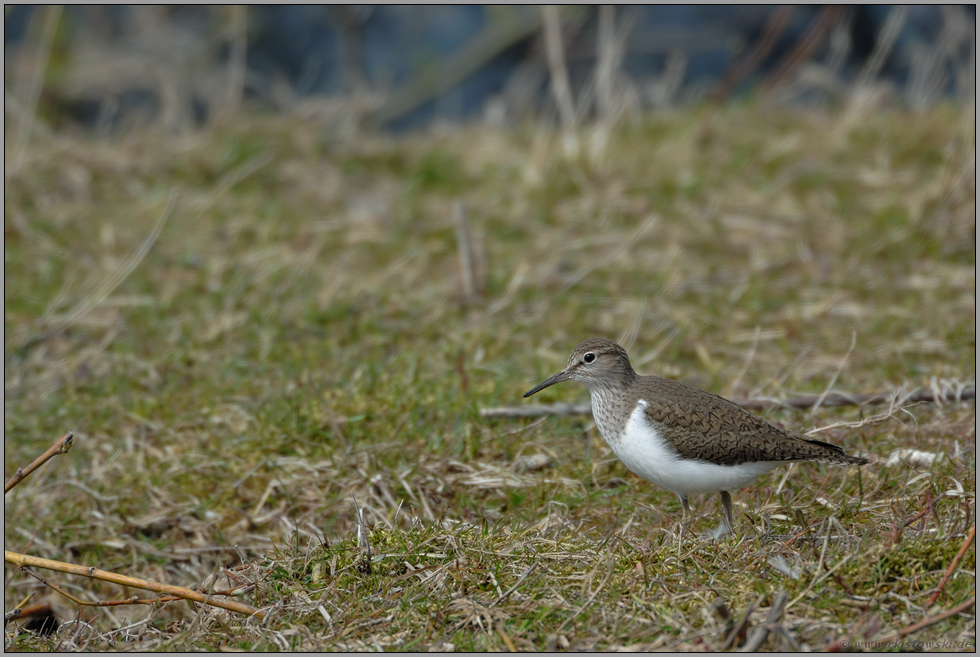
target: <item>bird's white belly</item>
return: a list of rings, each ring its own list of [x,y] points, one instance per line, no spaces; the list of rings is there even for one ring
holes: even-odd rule
[[[607,436],[600,426],[600,432],[618,457],[630,471],[680,496],[689,496],[737,489],[746,486],[758,476],[780,466],[779,462],[754,462],[735,465],[718,465],[705,460],[682,458],[647,419],[645,413],[647,402],[640,400],[625,426],[622,435],[617,439]]]

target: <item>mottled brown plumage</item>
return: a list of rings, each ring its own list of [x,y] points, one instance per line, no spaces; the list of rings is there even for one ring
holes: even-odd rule
[[[845,465],[864,465],[868,460],[846,454],[842,448],[781,429],[720,396],[660,376],[640,376],[633,370],[626,351],[614,341],[596,338],[583,341],[572,350],[566,369],[527,392],[526,397],[560,381],[574,380],[584,383],[590,390],[594,418],[600,433],[621,460],[636,474],[675,492],[688,511],[688,495],[720,491],[726,510],[726,519],[731,528],[730,498],[726,489],[745,485],[762,473],[783,463],[812,460]]]
[[[715,394],[669,379],[657,376],[638,377],[641,384],[636,391],[645,398],[652,396],[656,401],[647,407],[646,415],[651,422],[664,427],[664,436],[683,457],[700,459],[723,465],[735,465],[748,462],[765,461],[797,461],[814,460],[840,464],[861,465],[868,463],[866,459],[847,455],[842,448],[782,429]]]

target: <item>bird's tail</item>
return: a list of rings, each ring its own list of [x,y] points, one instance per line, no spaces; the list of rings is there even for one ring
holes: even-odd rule
[[[865,458],[849,455],[841,447],[831,444],[809,439],[804,439],[808,442],[824,449],[824,453],[820,456],[819,460],[835,464],[861,466],[868,464],[869,460]]]

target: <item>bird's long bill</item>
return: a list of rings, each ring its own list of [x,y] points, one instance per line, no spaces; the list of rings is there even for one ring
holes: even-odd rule
[[[568,372],[564,370],[558,373],[544,381],[525,393],[522,397],[526,398],[548,387],[563,381],[569,380]]]

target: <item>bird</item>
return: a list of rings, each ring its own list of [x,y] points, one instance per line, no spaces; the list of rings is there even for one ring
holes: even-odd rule
[[[583,341],[572,349],[565,369],[527,391],[524,398],[563,381],[579,381],[589,389],[594,420],[601,436],[624,465],[635,474],[675,494],[680,499],[685,520],[691,517],[689,498],[694,495],[720,493],[728,532],[734,534],[731,496],[729,491],[747,486],[759,476],[785,463],[812,461],[858,466],[870,463],[866,458],[849,455],[840,447],[785,430],[713,393],[661,376],[637,374],[631,364],[627,351],[617,343],[604,338],[592,338]]]

